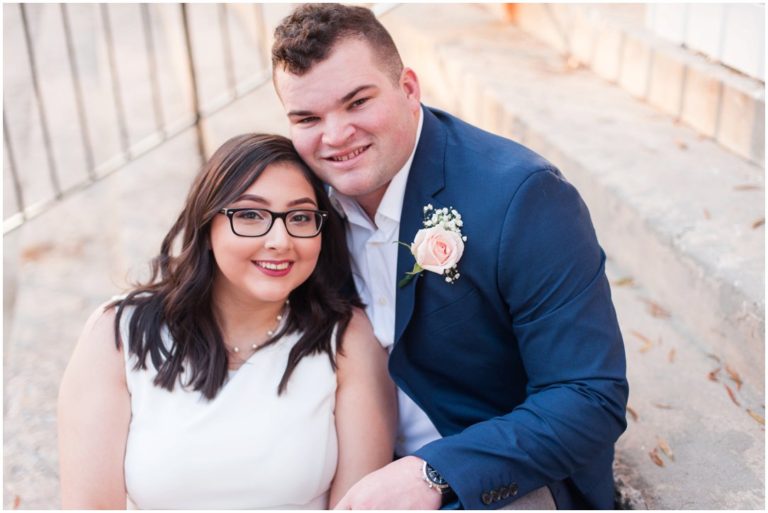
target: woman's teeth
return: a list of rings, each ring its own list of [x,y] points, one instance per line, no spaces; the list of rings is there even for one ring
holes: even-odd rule
[[[289,262],[284,262],[277,264],[278,263],[261,262],[257,262],[257,265],[266,269],[273,270],[285,270],[290,266]]]

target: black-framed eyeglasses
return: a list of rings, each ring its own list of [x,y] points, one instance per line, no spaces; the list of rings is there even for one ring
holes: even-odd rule
[[[219,212],[229,218],[232,231],[235,235],[243,237],[260,237],[266,235],[271,229],[276,219],[282,219],[287,232],[291,236],[297,238],[311,238],[317,236],[320,232],[328,215],[326,211],[307,209],[301,209],[278,212],[260,208],[223,208]]]

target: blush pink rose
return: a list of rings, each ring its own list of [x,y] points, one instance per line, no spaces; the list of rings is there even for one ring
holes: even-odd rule
[[[419,230],[411,247],[411,251],[415,258],[418,265],[423,269],[440,274],[457,264],[463,254],[464,244],[461,236],[457,233],[446,229],[440,226]]]

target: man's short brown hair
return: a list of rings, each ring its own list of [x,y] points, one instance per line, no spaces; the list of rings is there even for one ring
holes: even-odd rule
[[[398,81],[403,68],[402,60],[391,36],[370,10],[364,7],[335,4],[304,4],[284,19],[275,30],[275,38],[272,50],[273,73],[280,66],[290,73],[301,76],[310,70],[315,64],[324,60],[339,41],[349,38],[356,38],[367,42],[382,66],[382,71],[390,74],[394,82]]]

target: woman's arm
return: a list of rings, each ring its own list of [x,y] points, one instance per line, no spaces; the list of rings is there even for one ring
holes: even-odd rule
[[[397,420],[397,404],[396,389],[388,374],[387,367],[388,352],[383,349],[374,336],[372,328],[364,312],[356,309],[344,335],[343,354],[337,354],[337,375],[338,383],[335,414],[339,446],[339,459],[330,495],[330,505],[331,509],[358,480],[392,461]]]
[[[130,398],[126,383],[123,353],[116,348],[114,330],[115,308],[104,312],[103,306],[97,309],[88,320],[64,374],[60,388],[58,406],[58,424],[61,492],[63,508],[86,509],[126,509],[126,493],[124,475],[124,456],[131,413]]]

